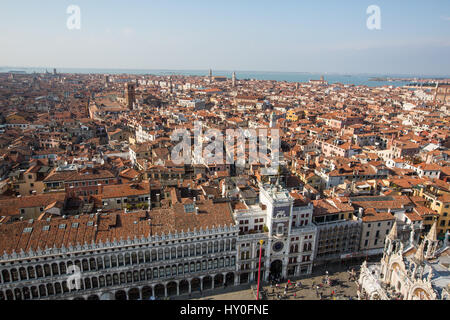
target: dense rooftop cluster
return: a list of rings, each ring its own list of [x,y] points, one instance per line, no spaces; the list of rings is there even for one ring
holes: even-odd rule
[[[140,230],[143,211],[168,226],[153,228],[155,233],[234,224],[233,211],[249,209],[260,204],[258,198],[261,186],[267,183],[282,185],[295,200],[314,207],[313,222],[318,224],[341,219],[376,222],[396,219],[407,225],[417,223],[421,232],[428,232],[435,221],[440,240],[450,229],[450,168],[449,109],[450,85],[442,84],[435,87],[371,87],[327,83],[324,79],[301,83],[295,83],[221,77],[132,75],[32,74],[2,73],[0,77],[0,236],[0,251],[26,250],[33,246],[52,246],[47,236],[40,241],[45,224],[62,234],[54,238],[57,243],[94,241],[107,237],[111,238],[149,236],[148,222]],[[224,131],[236,128],[279,129],[281,142],[279,171],[262,175],[265,163],[248,164],[243,168],[228,164],[206,164],[196,157],[190,164],[180,165],[171,160],[171,150],[176,143],[169,138],[175,129],[193,129],[195,121],[201,121],[204,127]],[[79,223],[77,235],[68,235],[65,229],[58,229],[62,219],[70,219],[70,224]],[[96,214],[95,233],[87,234],[88,215]],[[100,231],[104,219],[114,220],[108,235]],[[241,233],[265,231],[259,225],[250,231],[241,226]],[[27,237],[23,232],[24,227],[35,230]],[[247,158],[251,150],[247,144],[243,149]],[[119,220],[121,213],[130,215]]]

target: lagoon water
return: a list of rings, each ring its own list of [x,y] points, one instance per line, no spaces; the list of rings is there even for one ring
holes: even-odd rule
[[[373,87],[388,85],[393,86],[402,86],[410,82],[408,81],[371,81],[370,78],[411,78],[415,77],[420,78],[420,76],[404,75],[357,74],[319,73],[297,72],[276,72],[254,71],[236,71],[236,75],[237,79],[246,79],[269,80],[293,82],[307,82],[310,80],[319,80],[322,75],[330,84],[335,83],[362,85]],[[153,69],[93,69],[71,68],[61,68],[56,71],[62,73],[95,74],[130,74],[143,75],[147,74],[152,75],[178,75],[207,76],[210,70],[175,70]],[[1,67],[0,72],[17,71],[24,71],[27,73],[43,73],[47,71],[52,72],[53,68],[25,68]],[[233,71],[213,70],[213,76],[226,76],[230,79]]]

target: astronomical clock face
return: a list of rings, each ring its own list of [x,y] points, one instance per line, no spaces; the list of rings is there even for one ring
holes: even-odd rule
[[[282,250],[284,246],[283,242],[276,242],[273,246],[273,251],[278,252]]]

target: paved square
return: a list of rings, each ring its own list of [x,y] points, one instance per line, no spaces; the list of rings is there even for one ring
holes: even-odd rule
[[[320,294],[323,300],[343,300],[356,299],[357,286],[355,280],[350,280],[347,270],[353,268],[356,274],[356,280],[359,274],[359,264],[351,266],[341,265],[338,264],[325,267],[315,267],[313,273],[307,277],[294,279],[290,280],[292,284],[287,291],[285,297],[284,291],[287,280],[283,283],[280,283],[278,288],[267,283],[262,286],[261,290],[265,289],[267,300],[320,300]],[[246,284],[232,287],[217,289],[213,291],[207,291],[202,294],[196,293],[192,294],[191,297],[186,296],[178,297],[180,299],[205,300],[256,300],[256,295],[251,287],[257,284]],[[334,282],[332,286],[323,283],[326,276],[326,271],[328,271],[329,277]],[[294,286],[295,282],[301,282],[298,287]],[[321,287],[316,291],[317,285]]]

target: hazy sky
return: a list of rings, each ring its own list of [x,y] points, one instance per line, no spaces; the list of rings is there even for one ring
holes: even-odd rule
[[[376,0],[315,1],[215,0],[157,0],[153,1],[133,0],[53,0],[2,0],[0,4],[0,66],[91,68],[166,69],[196,69],[319,72],[450,75],[450,0],[409,1],[401,0],[380,1]],[[366,26],[368,5],[378,5],[381,10],[381,30],[369,30]],[[69,16],[66,12],[68,6],[74,4],[81,8],[81,30],[69,30],[65,24]]]

